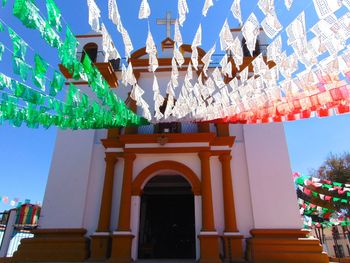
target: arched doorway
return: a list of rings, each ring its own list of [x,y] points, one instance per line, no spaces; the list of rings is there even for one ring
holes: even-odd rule
[[[88,43],[83,47],[83,51],[81,59],[81,62],[83,62],[85,55],[88,55],[92,62],[95,63],[96,63],[97,59],[98,49],[98,45],[95,43]]]
[[[195,222],[194,197],[191,185],[182,176],[176,175],[161,175],[153,177],[144,187],[141,199],[140,224],[139,235],[138,258],[195,258],[196,245],[195,242]]]

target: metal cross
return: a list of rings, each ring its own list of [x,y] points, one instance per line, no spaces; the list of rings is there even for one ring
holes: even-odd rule
[[[174,25],[176,21],[177,20],[171,19],[171,12],[167,12],[166,14],[166,18],[164,19],[157,19],[156,22],[158,25],[166,25],[166,36],[167,38],[171,38],[171,25]]]

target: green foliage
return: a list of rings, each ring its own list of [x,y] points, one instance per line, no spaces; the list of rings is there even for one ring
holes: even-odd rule
[[[337,183],[333,183],[335,186],[343,184],[350,184],[350,153],[346,152],[342,154],[334,154],[330,153],[329,155],[323,163],[318,169],[313,171],[314,176],[325,180],[329,180]],[[344,211],[347,216],[350,216],[350,210],[348,202],[346,202],[339,198],[336,193],[330,194],[332,197],[333,205],[337,211]]]
[[[318,169],[313,171],[314,176],[323,179],[334,181],[336,182],[349,184],[350,182],[350,153],[345,153],[336,155],[331,153],[324,162]]]

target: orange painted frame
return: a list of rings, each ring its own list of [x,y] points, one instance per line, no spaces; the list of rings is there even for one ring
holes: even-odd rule
[[[153,176],[155,172],[162,170],[172,170],[178,172],[191,184],[194,195],[201,195],[201,185],[200,181],[194,172],[187,166],[181,163],[175,161],[171,161],[167,160],[168,161],[161,161],[153,163],[142,170],[139,174],[134,180],[132,186],[132,195],[142,195],[142,189],[146,182]]]

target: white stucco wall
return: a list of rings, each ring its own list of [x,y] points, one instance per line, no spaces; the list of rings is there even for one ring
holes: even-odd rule
[[[213,204],[214,220],[216,231],[220,234],[222,234],[224,230],[224,207],[223,202],[222,179],[222,171],[221,164],[217,156],[212,156],[210,159],[211,176],[212,196]]]
[[[90,165],[93,154],[93,144],[95,131],[91,130],[83,131],[66,131],[58,130],[57,135],[56,142],[49,175],[45,193],[42,211],[39,223],[39,228],[80,228],[84,226],[84,213],[88,191],[88,186],[90,170]]]
[[[111,219],[110,230],[112,231],[116,231],[118,223],[119,215],[119,211],[121,195],[122,185],[123,181],[124,163],[124,159],[122,158],[118,158],[118,162],[116,164],[114,176],[113,197],[112,204]]]
[[[138,255],[138,246],[139,234],[140,214],[141,199],[140,196],[132,196],[131,207],[131,231],[134,236],[134,238],[132,242],[132,257],[135,261],[137,259]]]
[[[302,225],[297,205],[296,193],[293,184],[292,173],[289,160],[287,145],[285,139],[283,124],[273,123],[274,124],[251,125],[246,125],[243,127],[247,164],[249,174],[250,190],[252,203],[254,224],[254,228],[301,228]]]
[[[240,233],[247,237],[251,236],[249,232],[254,226],[253,215],[250,192],[248,171],[247,166],[244,137],[243,132],[243,125],[236,124],[238,125],[230,125],[230,136],[236,136],[235,143],[232,149],[231,153],[232,157],[231,164],[231,171],[234,195],[236,216],[237,220],[237,226]]]
[[[89,235],[95,232],[97,228],[99,217],[100,206],[104,181],[105,171],[105,159],[104,161],[105,153],[105,149],[101,143],[100,139],[106,137],[106,130],[99,130],[95,132],[93,152],[90,170],[88,186],[88,192],[86,200],[83,225],[87,230]]]

